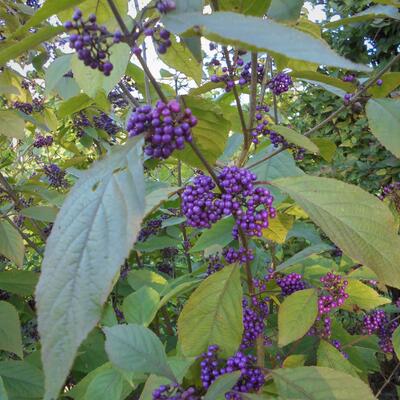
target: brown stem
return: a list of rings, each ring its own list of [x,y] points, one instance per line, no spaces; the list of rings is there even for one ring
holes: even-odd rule
[[[272,158],[276,155],[280,153],[285,150],[286,150],[286,147],[284,146],[282,147],[270,154],[264,158],[254,163],[247,167],[249,169],[253,168],[260,164],[261,164],[266,161]]]
[[[274,92],[273,95],[273,102],[274,116],[274,120],[275,124],[279,124],[278,110],[277,105],[277,97]],[[270,74],[270,78],[272,81],[273,77],[273,63],[272,58],[269,59]]]
[[[384,383],[376,394],[375,397],[378,398],[384,389],[391,381],[393,377],[399,368],[400,367],[400,363],[397,363],[396,367],[395,367],[390,375],[385,381]]]
[[[160,310],[164,320],[165,324],[166,331],[169,336],[174,336],[174,332],[172,324],[168,313],[166,309],[166,307],[162,307],[161,310]]]
[[[130,92],[129,90],[123,82],[119,82],[118,85],[121,89],[128,100],[129,101],[131,102],[134,107],[139,107],[140,105],[139,103],[133,96]]]
[[[118,23],[123,33],[126,36],[127,40],[130,36],[130,33],[117,8],[113,0],[107,0],[112,12]]]

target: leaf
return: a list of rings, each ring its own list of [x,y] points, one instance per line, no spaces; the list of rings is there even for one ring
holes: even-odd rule
[[[302,399],[313,400],[374,400],[375,398],[367,384],[362,381],[347,374],[329,368],[328,367],[305,367],[278,369],[273,370],[272,372],[279,396],[285,399],[293,399],[298,400]]]
[[[25,123],[23,119],[19,117],[17,113],[11,110],[4,111],[0,111],[0,135],[4,135],[11,138],[24,139],[25,137],[24,128],[25,130]]]
[[[129,284],[133,289],[138,290],[144,286],[148,286],[154,289],[159,292],[163,290],[168,283],[166,279],[160,275],[152,271],[143,269],[139,270],[134,270],[129,272],[127,278]]]
[[[368,89],[368,94],[375,98],[385,97],[387,96],[398,87],[400,86],[400,72],[389,72],[384,74],[381,78],[383,82],[381,86],[374,85]]]
[[[343,80],[327,75],[314,71],[296,71],[290,73],[290,76],[299,80],[303,80],[307,82],[311,81],[318,83],[320,82],[340,89],[346,92],[352,92],[356,89],[355,85],[349,82],[344,82]]]
[[[344,356],[341,352],[332,345],[324,340],[321,340],[317,351],[317,366],[322,367],[327,367],[335,370],[340,371],[355,377],[358,378],[358,375],[355,368]]]
[[[275,131],[281,135],[290,143],[294,144],[307,150],[313,153],[319,154],[319,149],[310,139],[305,136],[298,133],[292,129],[285,126],[271,125],[271,129]]]
[[[10,400],[24,400],[33,399],[42,400],[44,391],[43,380],[43,374],[37,367],[25,361],[2,361],[0,364],[0,375],[3,380],[4,385]]]
[[[318,314],[318,308],[317,304],[318,296],[316,289],[305,289],[294,293],[285,298],[278,311],[278,328],[279,334],[278,343],[280,347],[282,347],[304,336],[312,326]]]
[[[54,207],[42,206],[31,206],[33,207],[26,208],[21,210],[21,214],[27,217],[41,221],[48,222],[54,222],[56,218],[58,211],[58,209]]]
[[[292,368],[296,367],[303,366],[307,358],[307,356],[303,354],[292,354],[285,358],[282,365],[285,368]]]
[[[272,0],[271,4],[268,10],[267,16],[277,21],[296,21],[300,17],[300,13],[303,6],[304,0]]]
[[[195,244],[190,250],[190,254],[191,253],[202,251],[212,246],[217,246],[224,247],[230,243],[233,239],[232,234],[232,230],[235,223],[233,218],[229,217],[230,218],[225,218],[212,225],[210,229],[204,230],[200,237]]]
[[[333,29],[339,26],[350,24],[354,24],[366,21],[373,19],[384,19],[388,18],[398,20],[400,20],[400,14],[397,8],[392,6],[386,5],[375,5],[368,8],[363,11],[353,15],[352,17],[338,19],[337,21],[329,22],[325,24],[325,28]]]
[[[43,42],[44,42],[63,32],[64,28],[61,26],[53,27],[55,26],[47,26],[49,27],[40,28],[36,33],[30,34],[23,39],[19,41],[15,44],[10,45],[4,48],[4,46],[0,52],[0,65],[4,65],[9,61],[17,58],[25,52],[35,48]]]
[[[323,138],[312,137],[314,138],[309,139],[319,148],[319,152],[322,158],[326,160],[327,162],[331,162],[336,152],[337,147],[336,147],[335,143],[327,139]]]
[[[131,49],[126,43],[121,43],[110,48],[110,61],[114,67],[110,75],[111,76],[106,76],[100,71],[89,68],[80,60],[75,55],[72,60],[71,65],[74,78],[80,87],[86,94],[92,98],[95,98],[98,93],[103,90],[105,91],[106,95],[114,88],[124,74],[131,56]]]
[[[263,235],[264,237],[277,243],[282,244],[285,242],[287,235],[293,224],[294,220],[293,216],[279,213],[275,218],[269,219],[269,224],[267,229],[263,229]]]
[[[193,78],[197,85],[201,85],[202,73],[202,67],[201,63],[196,60],[186,45],[183,41],[177,42],[176,37],[172,34],[170,39],[172,43],[171,47],[167,49],[169,50],[164,54],[158,54],[159,58],[167,65],[172,68],[183,73],[188,77]]]
[[[67,72],[71,70],[71,62],[74,54],[67,54],[57,58],[50,64],[46,70],[45,75],[45,93],[48,94],[58,85],[60,81]],[[85,1],[81,0],[79,1]]]
[[[394,349],[395,352],[398,358],[400,357],[400,326],[398,326],[393,333],[392,338],[392,342]]]
[[[151,252],[168,247],[176,247],[181,244],[181,240],[165,235],[158,236],[153,236],[148,239],[144,242],[137,242],[134,248],[142,252]]]
[[[352,312],[353,308],[353,305],[356,305],[362,309],[368,311],[377,307],[381,305],[387,304],[391,302],[391,300],[379,295],[375,290],[361,282],[357,280],[350,280],[346,289],[346,291],[349,296],[342,307]]]
[[[272,183],[290,195],[306,212],[311,218],[345,254],[376,272],[380,280],[394,287],[400,287],[400,253],[394,250],[400,248],[400,238],[397,234],[397,228],[392,214],[382,202],[372,195],[355,186],[333,179],[304,175],[303,177],[283,178]]]
[[[19,266],[23,266],[24,254],[24,243],[22,238],[19,232],[8,222],[4,220],[0,220],[0,255],[7,257],[11,261]]]
[[[58,110],[58,114],[60,118],[63,118],[81,110],[93,104],[93,100],[90,97],[83,93],[82,93],[78,95],[68,99],[68,100],[62,102]]]
[[[107,369],[97,374],[94,378],[89,384],[85,396],[85,400],[120,400],[123,389],[124,380],[121,373],[114,369]]]
[[[387,150],[394,154],[398,158],[400,158],[400,101],[392,99],[371,99],[367,102],[366,111],[370,128],[375,137],[385,146]]]
[[[270,5],[271,0],[245,0],[247,1],[239,0],[222,0],[218,3],[221,11],[232,11],[243,14],[248,15],[263,16],[267,10]]]
[[[368,67],[354,63],[338,55],[323,41],[288,26],[269,20],[227,12],[215,12],[210,15],[202,15],[198,13],[189,13],[176,16],[168,15],[162,19],[167,29],[179,35],[196,26],[200,27],[202,35],[210,40],[214,40],[224,44],[256,51],[265,51],[284,55],[293,59],[307,61],[345,69],[370,72]],[[302,46],[294,46],[293,43],[302,43]]]
[[[120,325],[109,328],[104,328],[106,336],[106,350],[111,362],[119,368],[127,371],[136,372],[152,373],[169,378],[171,380],[175,381],[175,376],[168,364],[167,359],[163,345],[156,335],[149,329],[139,325],[129,324],[127,325]]]
[[[32,271],[12,270],[7,270],[9,271],[0,272],[0,289],[23,296],[29,296],[33,294],[36,285],[39,277],[39,274]]]
[[[206,395],[204,396],[204,400],[225,400],[225,393],[229,392],[239,379],[241,375],[241,371],[234,371],[236,372],[227,373],[219,376],[211,385],[208,389]]]
[[[146,212],[145,210],[146,215],[151,213],[157,209],[161,203],[168,199],[171,195],[179,190],[179,187],[164,186],[160,187],[156,187],[153,189],[146,193],[145,201],[146,205]],[[146,190],[148,187],[146,185]]]
[[[186,107],[190,108],[192,112],[198,119],[198,124],[192,130],[194,140],[208,162],[214,164],[218,157],[223,153],[228,136],[231,124],[224,116],[224,114],[220,107],[211,100],[203,99],[199,97],[189,96],[184,96],[183,98]],[[191,147],[187,144],[184,150],[174,152],[174,156],[189,165],[198,168],[204,169],[204,166],[193,151]]]
[[[183,283],[173,288],[169,291],[165,293],[163,290],[164,295],[158,305],[158,309],[159,309],[166,304],[173,298],[176,296],[183,294],[190,290],[194,289],[198,285],[200,281],[196,280],[197,281],[191,281]]]
[[[9,398],[5,388],[3,380],[0,375],[0,399],[5,400],[9,400]]]
[[[183,354],[188,357],[200,355],[209,346],[216,343],[220,348],[223,355],[228,356],[232,355],[238,348],[241,341],[243,329],[242,316],[242,290],[240,282],[240,271],[237,265],[229,265],[205,279],[189,298],[180,315],[178,321],[178,334],[179,340]]]
[[[42,272],[36,292],[39,332],[41,337],[43,365],[46,377],[46,400],[56,397],[67,375],[79,346],[101,317],[101,308],[113,286],[113,280],[124,260],[128,255],[140,229],[140,224],[144,214],[144,184],[141,157],[142,139],[136,138],[128,141],[125,146],[114,146],[112,152],[85,172],[70,192],[59,213],[47,242],[42,268]]]
[[[137,291],[131,294],[124,299],[122,309],[125,318],[128,323],[131,323],[145,326],[147,327],[152,321],[157,313],[158,307],[160,300],[160,296],[158,292],[150,287],[144,286]]]
[[[0,301],[0,349],[3,350],[15,353],[18,357],[23,358],[23,353],[20,323],[18,313],[16,309],[13,305],[9,303],[4,301]]]

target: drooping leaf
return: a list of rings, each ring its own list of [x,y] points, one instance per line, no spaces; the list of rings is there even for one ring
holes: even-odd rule
[[[17,310],[13,305],[5,301],[0,301],[0,349],[3,350],[12,352],[19,356],[22,360],[23,356],[23,353],[21,331],[20,322]]]
[[[355,90],[355,85],[349,82],[345,82],[342,80],[319,72],[313,71],[297,71],[290,73],[291,77],[301,80],[317,82],[321,82],[338,88],[346,92],[351,92]]]
[[[0,272],[0,289],[23,296],[29,296],[33,294],[36,285],[39,278],[39,274],[32,271],[14,270],[7,270],[9,271]]]
[[[348,285],[346,291],[349,296],[344,303],[343,308],[351,311],[355,305],[367,311],[375,308],[381,305],[387,304],[391,302],[391,300],[379,295],[375,290],[361,282],[357,280],[349,280]]]
[[[119,368],[127,371],[136,372],[152,373],[175,380],[174,374],[169,366],[163,345],[156,335],[149,329],[139,325],[131,324],[126,325],[120,325],[109,328],[104,328],[106,336],[106,350],[111,362]]]
[[[225,395],[236,383],[240,377],[242,371],[234,371],[236,372],[227,373],[219,376],[212,384],[208,389],[206,395],[204,396],[204,400],[223,400],[226,398]]]
[[[279,125],[271,125],[271,129],[277,132],[285,138],[287,142],[303,148],[313,153],[318,154],[319,150],[317,146],[307,137],[298,133],[292,129],[285,126]]]
[[[332,369],[323,367],[299,367],[297,368],[292,368],[276,369],[272,371],[274,381],[277,386],[279,396],[285,399],[330,400],[374,400],[375,398],[367,384],[360,380],[342,372],[336,371]]]
[[[25,123],[23,119],[19,117],[17,113],[12,110],[7,110],[5,111],[0,111],[0,135],[4,135],[11,138],[24,139],[25,135],[24,131]]]
[[[183,309],[178,320],[178,335],[183,354],[188,357],[193,356],[197,356],[206,350],[209,345],[215,344],[219,345],[223,355],[231,355],[237,350],[241,340],[243,328],[242,317],[242,290],[240,282],[240,272],[237,265],[230,265],[225,267],[220,271],[215,273],[202,282],[190,297]],[[192,327],[196,327],[195,331]]]
[[[346,69],[362,71],[369,71],[368,67],[354,63],[338,55],[323,41],[288,26],[269,20],[227,12],[215,12],[210,15],[204,15],[197,13],[190,13],[177,15],[168,15],[162,19],[168,30],[180,35],[196,26],[200,27],[202,34],[210,40],[215,40],[224,44],[231,45],[250,50],[267,51],[284,55],[293,59],[307,61]],[[293,46],[293,43],[302,43],[302,46]]]
[[[43,365],[46,377],[46,400],[56,396],[68,373],[78,347],[100,318],[102,307],[112,287],[113,280],[135,240],[144,214],[144,184],[141,157],[142,138],[134,138],[122,147],[115,146],[110,154],[83,174],[71,191],[59,213],[47,242],[41,275],[36,293],[38,313],[39,330],[41,337]]]
[[[375,98],[380,98],[388,96],[390,93],[400,86],[400,72],[388,72],[381,77],[382,81],[382,85],[378,86],[379,85],[374,85],[367,90],[368,94]]]
[[[0,220],[0,254],[4,256],[19,266],[22,266],[24,257],[24,243],[22,238],[19,232],[8,222],[4,220]]]
[[[369,125],[374,136],[392,153],[398,158],[400,158],[400,101],[392,99],[371,99],[367,102],[366,109]]]
[[[314,289],[305,289],[294,293],[285,298],[285,299],[279,308],[278,317],[278,327],[279,333],[278,344],[282,347],[304,336],[312,326],[317,316],[318,312],[317,302],[318,298],[317,291]]]

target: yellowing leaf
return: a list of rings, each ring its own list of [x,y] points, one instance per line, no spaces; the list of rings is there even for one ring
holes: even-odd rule
[[[293,224],[294,220],[292,216],[285,214],[276,214],[278,215],[274,218],[269,219],[269,224],[268,228],[263,230],[263,236],[268,239],[280,244],[284,243],[287,235]]]

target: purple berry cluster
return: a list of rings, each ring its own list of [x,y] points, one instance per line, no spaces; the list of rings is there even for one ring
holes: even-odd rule
[[[287,74],[283,72],[281,72],[277,74],[269,81],[268,86],[275,95],[280,95],[283,93],[288,91],[289,89],[293,84],[291,77]]]
[[[160,13],[167,13],[176,9],[176,4],[174,0],[160,0],[156,3],[156,7],[157,9]]]
[[[239,393],[247,393],[256,392],[261,388],[265,381],[264,376],[260,368],[255,365],[255,357],[251,355],[246,355],[239,351],[233,356],[225,360],[218,357],[218,353],[219,347],[216,345],[211,345],[206,352],[201,355],[200,369],[201,367],[201,380],[203,388],[207,390],[215,380],[219,376],[236,371],[242,371],[239,379],[231,391],[227,392],[224,397],[228,400],[241,400],[242,398]]]
[[[185,390],[181,388],[177,383],[172,385],[162,385],[153,391],[152,396],[152,400],[200,400],[201,397],[196,393],[196,389],[194,387],[190,387]]]
[[[306,288],[306,284],[301,275],[296,273],[291,273],[285,276],[276,278],[276,282],[279,287],[280,287],[282,292],[281,293],[284,297],[289,295],[297,291],[302,290]]]
[[[171,34],[170,33],[170,32],[158,25],[153,28],[150,27],[145,29],[144,30],[145,37],[146,36],[152,37],[156,49],[159,54],[165,54],[167,51],[169,47],[171,47],[172,43],[170,39]],[[136,52],[139,50],[135,50]]]
[[[78,58],[83,61],[85,65],[102,72],[106,76],[110,76],[113,66],[109,60],[110,56],[110,47],[115,43],[119,43],[122,39],[122,35],[120,31],[116,31],[113,35],[109,32],[105,26],[99,26],[96,22],[96,15],[92,14],[84,21],[81,10],[76,9],[74,13],[71,21],[67,21],[64,25],[68,31],[75,30],[77,33],[72,33],[69,37],[69,43],[71,48],[77,51]]]
[[[342,350],[342,345],[340,341],[335,339],[334,339],[330,341],[332,342],[331,343],[343,356],[343,357],[347,359],[350,356],[347,353]]]
[[[247,251],[244,247],[240,247],[238,250],[231,247],[230,247],[223,250],[223,255],[225,259],[228,264],[231,264],[239,262],[240,264],[244,264],[253,260],[255,258],[251,249],[247,249]]]
[[[29,115],[33,113],[34,109],[33,110],[33,106],[31,103],[16,101],[14,102],[13,103],[13,107],[18,110],[24,113]]]
[[[50,185],[56,188],[64,188],[68,186],[68,182],[65,178],[66,172],[60,168],[55,164],[48,164],[43,167],[44,171],[45,174],[49,181]]]
[[[127,127],[130,136],[136,136],[142,133],[146,133],[145,138],[146,145],[145,152],[148,156],[165,159],[169,157],[175,149],[181,150],[185,147],[185,142],[192,142],[192,133],[191,129],[197,124],[197,118],[192,113],[190,109],[182,110],[179,102],[175,100],[171,100],[166,104],[159,100],[154,108],[149,105],[142,106],[136,109],[131,115],[128,122]]]
[[[379,345],[383,352],[388,353],[393,353],[394,350],[392,340],[392,335],[395,330],[399,325],[399,321],[395,320],[391,321],[385,311],[381,310],[374,310],[373,312],[365,316],[363,320],[363,325],[362,330],[363,334],[369,335],[376,334],[379,339]]]
[[[50,135],[44,136],[39,134],[39,135],[36,136],[33,145],[36,148],[48,147],[51,146],[53,143],[53,137]]]
[[[208,256],[207,263],[208,261],[206,276],[209,276],[221,270],[224,266],[224,265],[221,261],[219,254],[218,253],[209,257]]]
[[[171,263],[168,261],[163,260],[163,261],[160,262],[156,264],[156,269],[160,272],[167,275],[172,276],[173,272],[173,269]]]
[[[265,319],[267,318],[269,310],[267,301],[269,299],[259,299],[255,296],[251,298],[250,302],[245,299],[242,300],[243,312],[243,322],[244,330],[242,340],[240,347],[242,351],[243,350],[248,348],[254,346],[257,338],[261,336],[266,340],[264,336],[265,323]]]
[[[162,225],[162,219],[154,219],[146,222],[146,223],[142,228],[139,233],[138,237],[138,241],[143,242],[147,240],[150,236],[155,235],[158,233]]]
[[[390,184],[384,186],[381,190],[381,192],[378,197],[379,197],[380,200],[384,200],[385,198],[393,195],[397,193],[395,192],[399,192],[398,196],[400,196],[400,181],[396,182],[394,182]]]
[[[352,82],[356,80],[356,79],[355,75],[351,74],[348,74],[346,75],[341,79],[345,82]]]
[[[344,104],[346,105],[350,104],[350,101],[353,96],[353,94],[351,93],[346,93],[344,96]]]
[[[84,112],[80,112],[74,115],[72,122],[72,127],[78,137],[82,137],[85,133],[85,129],[92,126],[92,125],[90,121]]]
[[[106,113],[102,112],[98,116],[94,116],[93,119],[94,126],[98,129],[104,130],[107,134],[111,136],[115,136],[118,132],[120,129],[113,119],[109,117]]]

